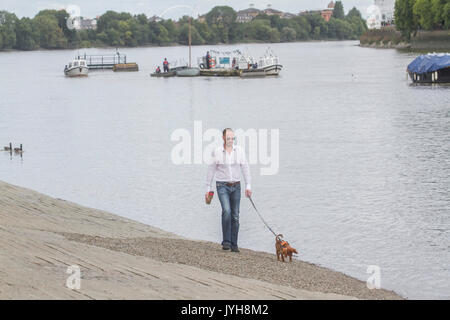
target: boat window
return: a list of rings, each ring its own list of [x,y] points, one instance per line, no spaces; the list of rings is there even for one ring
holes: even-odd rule
[[[72,63],[69,63],[69,68],[73,67],[72,66]]]
[[[77,67],[78,65],[78,61],[74,61],[74,67]]]
[[[80,66],[85,66],[85,61],[80,61]]]

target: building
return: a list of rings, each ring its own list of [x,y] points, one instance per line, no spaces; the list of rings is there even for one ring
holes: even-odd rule
[[[301,16],[311,15],[318,14],[320,15],[321,14],[321,10],[303,10],[305,11],[300,11],[298,15]]]
[[[328,22],[331,18],[333,14],[334,10],[335,4],[332,0],[328,5],[326,9],[318,10],[309,10],[301,11],[298,16],[313,15],[321,15],[324,20]]]
[[[261,10],[261,13],[265,14],[269,16],[274,15],[278,15],[276,16],[282,17],[283,13],[282,11],[277,10],[270,7],[267,8],[263,10]]]
[[[394,24],[394,14],[395,0],[374,0],[374,5],[369,6],[367,10],[368,14],[367,23],[369,29],[378,29],[385,26],[389,26]]]
[[[380,10],[381,16],[381,20],[380,22],[382,26],[389,25],[393,24],[394,20],[394,14],[395,0],[374,0],[374,5],[378,7]]]
[[[238,11],[236,17],[236,22],[240,23],[244,23],[251,22],[257,15],[261,13],[261,11],[255,8],[251,7],[250,8]]]
[[[330,19],[332,17],[335,5],[336,4],[332,1],[328,4],[327,8],[321,11],[321,15],[325,21],[326,19],[327,23]]]
[[[206,15],[198,15],[198,19],[197,17],[198,22],[205,23],[206,21]]]
[[[80,28],[83,30],[93,30],[97,29],[97,20],[96,18],[92,19],[87,19],[83,18],[81,21]]]
[[[160,22],[164,20],[160,17],[155,15],[149,18],[150,23],[151,22]]]
[[[77,30],[95,30],[97,27],[97,18],[90,19],[81,17],[76,17],[75,19],[71,20],[74,29]]]
[[[286,19],[291,19],[297,16],[296,14],[291,13],[287,12],[283,12],[281,18]]]

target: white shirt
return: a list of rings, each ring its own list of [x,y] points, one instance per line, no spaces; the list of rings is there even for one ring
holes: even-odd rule
[[[229,154],[222,146],[217,148],[212,152],[208,168],[206,182],[207,188],[207,192],[213,190],[212,184],[214,177],[216,181],[233,182],[241,181],[241,169],[246,185],[246,190],[251,190],[251,179],[249,167],[244,150],[239,146],[233,146],[233,151]]]

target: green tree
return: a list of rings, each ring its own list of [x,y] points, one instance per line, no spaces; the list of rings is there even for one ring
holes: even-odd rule
[[[405,37],[409,40],[412,32],[417,30],[417,22],[415,16],[413,12],[413,7],[416,0],[396,0],[395,5],[394,13],[396,26],[398,30],[400,30]]]
[[[332,16],[336,19],[344,19],[345,17],[344,9],[343,5],[341,1],[336,1]]]
[[[332,26],[333,32],[332,37],[340,40],[347,39],[351,39],[352,37],[352,31],[353,31],[351,26],[347,21],[339,19],[331,18],[328,25]]]
[[[432,10],[432,5],[431,0],[416,0],[414,5],[413,8],[413,13],[416,19],[421,27],[426,30],[431,30],[433,26],[434,18]]]
[[[191,25],[191,41],[192,45],[200,45],[205,43],[204,39],[201,36],[195,27]],[[179,43],[185,44],[186,45],[188,44],[189,32],[189,28],[188,24],[184,24],[180,31],[179,36]]]
[[[168,31],[170,40],[172,42],[176,42],[179,36],[179,30],[178,30],[176,25],[173,20],[169,19],[168,20],[164,20],[160,22],[166,29]]]
[[[15,48],[21,50],[32,50],[38,47],[37,39],[39,38],[37,33],[32,27],[32,23],[31,19],[24,17],[17,22],[16,27],[16,43]]]
[[[445,25],[445,5],[450,2],[450,1],[446,0],[431,0],[432,4],[432,9],[431,7],[433,18],[433,24],[439,28],[443,28]]]
[[[281,40],[286,42],[295,41],[296,39],[297,34],[295,30],[296,29],[294,29],[290,27],[285,27],[282,29],[281,36]]]
[[[307,19],[308,18],[301,16],[299,16],[292,19],[295,24],[294,26],[293,26],[296,31],[297,36],[297,40],[305,40],[309,39],[311,31],[311,25]]]
[[[1,44],[0,49],[11,49],[15,46],[16,42],[16,24],[18,20],[15,14],[4,11],[0,11],[0,35],[2,43]]]
[[[43,48],[52,49],[67,48],[67,40],[64,36],[62,29],[58,26],[58,22],[57,18],[53,15],[49,14],[39,14],[32,20],[32,25],[33,29],[37,31],[38,36],[39,46]]]
[[[163,25],[159,24],[158,23],[156,30],[156,41],[159,45],[169,43],[170,41],[169,34],[167,30]]]
[[[313,37],[315,39],[320,39],[321,30],[319,26],[317,26],[314,28]]]
[[[327,23],[322,17],[320,14],[313,14],[307,16],[307,19],[310,25],[310,37],[316,39],[318,38],[315,38],[316,27],[320,27],[320,31],[321,37],[325,37],[328,29]]]
[[[362,19],[362,17],[360,11],[355,7],[353,7],[348,13],[346,16],[346,19],[354,19],[352,18]]]
[[[219,39],[216,32],[216,28],[212,28],[207,25],[207,23],[196,23],[196,28],[199,33],[206,43],[211,44],[216,44],[219,40],[217,39]]]
[[[235,23],[236,19],[236,13],[234,9],[228,6],[216,6],[206,14],[206,20],[209,25],[215,24],[218,25],[222,25],[226,28],[230,27]]]
[[[443,15],[444,26],[446,29],[450,29],[450,2],[444,6]]]

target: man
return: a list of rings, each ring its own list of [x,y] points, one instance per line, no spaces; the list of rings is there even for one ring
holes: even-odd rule
[[[252,194],[250,185],[251,179],[249,167],[244,150],[240,147],[234,144],[235,138],[233,130],[229,128],[223,130],[223,146],[216,148],[212,153],[206,179],[207,189],[205,196],[206,199],[212,189],[212,182],[215,177],[216,180],[217,192],[222,208],[222,230],[223,234],[222,249],[234,252],[239,252],[237,243],[239,227],[239,210],[241,195],[241,189],[240,178],[242,173],[246,184],[245,191],[245,195],[250,198]]]
[[[211,57],[209,51],[207,51],[206,58],[206,65],[207,69],[210,69],[210,63]]]
[[[164,72],[169,72],[169,64],[166,58],[165,58],[163,62],[163,68]]]

